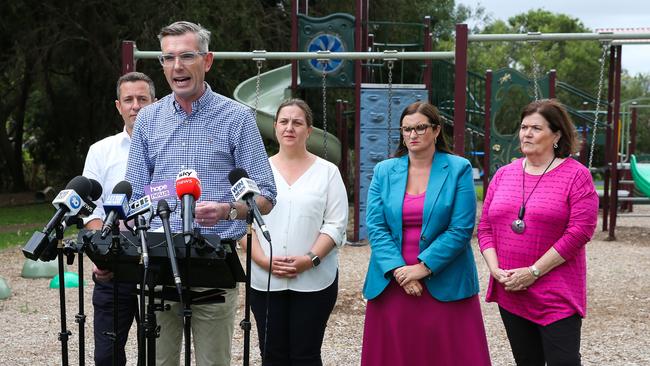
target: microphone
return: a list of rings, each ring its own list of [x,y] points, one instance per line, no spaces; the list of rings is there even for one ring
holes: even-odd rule
[[[89,196],[83,197],[82,206],[77,215],[73,217],[68,217],[65,221],[65,223],[68,227],[76,224],[79,229],[83,228],[83,222],[82,218],[85,218],[91,215],[96,207],[95,201],[101,197],[102,193],[102,188],[101,184],[97,181],[89,178],[91,185],[91,190]]]
[[[228,178],[232,186],[231,191],[236,201],[245,200],[249,208],[253,213],[254,218],[257,222],[261,230],[263,235],[270,244],[271,240],[271,237],[257,206],[254,198],[261,193],[256,183],[248,177],[247,173],[244,169],[238,168],[234,168],[229,174]]]
[[[88,179],[82,176],[76,176],[66,185],[66,189],[60,191],[52,202],[53,206],[58,210],[45,226],[42,231],[36,231],[26,244],[22,250],[25,257],[34,260],[38,260],[43,252],[47,247],[50,241],[48,237],[55,228],[62,222],[65,217],[69,217],[77,215],[82,208],[83,197],[87,196],[91,193],[92,185]]]
[[[120,181],[113,189],[112,194],[108,196],[104,202],[103,208],[107,214],[101,232],[101,239],[105,239],[108,234],[118,225],[119,219],[125,219],[129,208],[128,202],[132,194],[132,188],[130,183],[126,181]]]
[[[169,257],[175,284],[179,295],[180,302],[182,305],[182,293],[181,280],[178,268],[173,241],[171,234],[171,229],[169,220],[171,211],[166,200],[164,198],[157,203],[157,213],[161,220],[167,246],[168,256]]]
[[[193,225],[195,210],[195,203],[199,198],[201,194],[201,184],[198,178],[195,170],[184,170],[178,173],[175,183],[175,189],[178,197],[181,201],[181,214],[183,226],[183,233],[185,244],[189,243],[193,234]]]
[[[153,214],[153,207],[150,195],[146,195],[141,198],[132,202],[129,206],[129,211],[125,220],[125,221],[129,221],[135,218],[136,231],[139,235],[142,254],[142,260],[145,269],[147,269],[149,264],[149,257],[146,236],[146,232],[149,228],[149,221]]]
[[[153,214],[154,207],[152,201],[150,195],[146,195],[141,198],[135,201],[131,202],[125,221],[129,221],[139,216],[145,216],[148,220]]]

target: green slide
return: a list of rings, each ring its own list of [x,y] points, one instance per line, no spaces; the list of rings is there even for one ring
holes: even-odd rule
[[[650,197],[650,164],[643,164],[637,163],[636,155],[631,155],[630,163],[630,167],[635,185],[638,190],[643,193],[646,197]]]
[[[284,99],[290,97],[291,73],[291,64],[275,69],[271,70],[260,75],[260,86],[259,105],[257,118],[257,122],[260,132],[263,137],[275,140],[275,136],[273,128],[273,122],[277,108]],[[325,153],[325,144],[327,149],[327,160],[335,164],[339,163],[341,159],[341,145],[338,138],[332,134],[326,133],[326,140],[324,131],[315,127],[307,143],[308,150],[319,156],[324,157]],[[255,76],[245,81],[238,85],[234,92],[234,99],[252,108],[255,106],[257,77]],[[334,124],[334,118],[328,117],[328,124]],[[322,116],[314,116],[316,120]]]

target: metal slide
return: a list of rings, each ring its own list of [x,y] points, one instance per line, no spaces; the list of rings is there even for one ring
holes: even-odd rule
[[[257,120],[258,127],[262,136],[276,141],[273,125],[275,115],[277,108],[283,100],[290,97],[291,75],[291,64],[275,69],[271,70],[260,75],[260,90]],[[235,100],[252,108],[256,107],[255,106],[257,77],[255,76],[238,85],[233,94]],[[307,147],[309,151],[321,157],[324,157],[324,131],[315,127],[307,142]],[[339,163],[341,159],[341,144],[338,138],[331,133],[327,133],[327,160],[335,164]],[[334,118],[328,117],[328,123],[334,124]],[[322,117],[320,116],[313,116],[316,118]]]

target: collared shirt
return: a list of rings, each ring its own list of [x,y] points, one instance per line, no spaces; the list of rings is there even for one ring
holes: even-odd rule
[[[333,240],[336,246],[328,255],[323,258],[319,266],[309,269],[290,279],[271,276],[270,291],[292,290],[305,292],[322,290],[333,283],[338,269],[338,248],[345,243],[348,218],[348,204],[346,190],[338,168],[333,164],[319,157],[291,186],[286,182],[276,167],[271,164],[278,191],[277,204],[269,214],[263,217],[271,235],[273,248],[273,256],[295,256],[304,255],[309,252],[320,234],[326,234]],[[265,291],[267,287],[268,272],[253,262],[251,286],[257,290]],[[269,244],[262,235],[258,235],[262,249],[269,256]]]
[[[82,175],[90,179],[94,179],[100,183],[102,187],[102,195],[95,203],[97,206],[91,215],[84,219],[84,224],[94,219],[100,218],[103,222],[105,215],[103,207],[103,203],[118,182],[124,180],[131,139],[125,128],[122,132],[105,138],[92,144],[88,151]]]
[[[206,82],[206,90],[200,98],[192,103],[192,112],[188,115],[177,102],[173,93],[140,110],[134,127],[126,174],[126,178],[133,186],[133,200],[144,196],[144,186],[175,178],[181,170],[192,169],[196,171],[202,186],[202,194],[198,201],[230,202],[234,200],[230,191],[229,172],[235,168],[243,168],[258,185],[263,196],[275,204],[276,190],[264,145],[251,110],[233,100],[213,92]],[[221,219],[215,226],[208,228],[196,225],[205,234],[218,234],[223,238],[239,239],[245,232],[245,220],[226,221]],[[170,218],[172,231],[180,232],[182,228],[179,199],[170,197],[166,200],[174,211]],[[152,230],[161,227],[160,219],[156,218],[151,224]]]

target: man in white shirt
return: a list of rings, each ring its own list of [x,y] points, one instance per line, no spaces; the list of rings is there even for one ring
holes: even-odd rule
[[[105,138],[90,146],[84,166],[83,176],[94,179],[101,183],[103,191],[102,195],[96,203],[97,207],[91,216],[84,220],[86,229],[101,230],[105,216],[102,204],[118,182],[124,180],[131,141],[131,136],[137,115],[140,109],[156,101],[153,81],[145,73],[131,72],[120,77],[117,82],[117,98],[115,105],[124,122],[124,129],[120,133]],[[95,343],[94,360],[96,366],[113,365],[113,343],[107,332],[113,332],[113,291],[112,272],[93,267],[93,277],[95,284],[93,292],[94,322],[94,339]],[[126,365],[125,346],[129,331],[138,308],[137,298],[133,293],[136,284],[119,283],[118,288],[118,326],[115,345],[119,350],[118,365]]]

